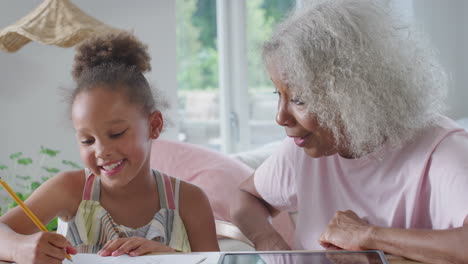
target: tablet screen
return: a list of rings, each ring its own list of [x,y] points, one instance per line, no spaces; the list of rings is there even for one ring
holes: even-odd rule
[[[223,254],[218,264],[388,264],[383,254],[378,251],[359,251],[355,252],[351,251],[330,251],[328,252],[293,252],[263,253],[259,252],[245,253],[229,253]]]

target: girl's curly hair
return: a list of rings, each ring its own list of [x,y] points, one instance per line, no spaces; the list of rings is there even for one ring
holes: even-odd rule
[[[143,74],[151,70],[150,57],[147,50],[147,46],[142,43],[133,35],[127,32],[120,32],[111,34],[96,36],[89,39],[77,46],[72,73],[72,77],[76,81],[77,85],[70,95],[70,105],[73,104],[76,95],[85,90],[93,89],[96,85],[111,90],[123,90],[127,95],[130,102],[140,104],[144,113],[150,113],[156,110],[160,111],[169,106],[158,90],[153,91]],[[152,95],[155,94],[156,98]]]

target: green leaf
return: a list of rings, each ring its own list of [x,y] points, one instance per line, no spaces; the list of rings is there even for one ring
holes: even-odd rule
[[[18,164],[25,165],[25,166],[30,164],[32,163],[32,159],[30,158],[22,158],[17,160]]]
[[[13,201],[8,204],[8,209],[11,209],[17,206],[18,204],[17,205],[16,201]]]
[[[4,170],[8,168],[6,165],[0,165],[0,170]]]
[[[58,173],[60,170],[56,168],[42,167],[43,169],[50,173]]]
[[[43,154],[47,155],[51,157],[55,157],[60,151],[58,150],[54,150],[41,146],[41,148],[40,153]]]
[[[41,176],[41,178],[43,182],[47,181],[50,177],[43,176],[42,178]]]
[[[12,158],[12,160],[16,159],[22,155],[22,152],[16,152],[18,153],[14,153],[9,156],[11,160]]]
[[[50,223],[46,225],[47,230],[50,231],[56,231],[58,226],[58,218],[54,218],[51,222],[48,222]]]
[[[13,200],[13,201],[8,204],[8,208],[11,209],[17,206],[19,204],[15,203],[17,202]],[[24,201],[25,199],[24,195],[22,193],[16,192],[16,194],[20,199],[20,200]]]
[[[39,182],[35,181],[31,183],[31,190],[34,191],[42,184]]]
[[[31,176],[28,176],[16,175],[16,178],[18,178],[22,180],[26,180],[24,181],[29,180],[31,179]]]
[[[29,194],[23,194],[18,192],[16,193],[17,195],[20,199],[20,200],[24,201],[30,196],[30,192]],[[19,205],[14,200],[8,204],[8,208],[11,209]]]
[[[68,165],[74,168],[80,169],[81,167],[77,164],[71,161],[66,160],[62,160],[62,163],[66,165]]]
[[[16,195],[23,201],[25,200],[25,195],[21,194],[23,193],[17,192],[16,191]]]

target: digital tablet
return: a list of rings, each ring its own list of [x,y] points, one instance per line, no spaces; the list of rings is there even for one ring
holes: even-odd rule
[[[245,252],[239,253],[235,252],[225,253],[221,255],[218,264],[388,264],[385,256],[382,251],[372,250],[367,251],[319,251],[315,252],[305,251],[289,251],[267,252]]]

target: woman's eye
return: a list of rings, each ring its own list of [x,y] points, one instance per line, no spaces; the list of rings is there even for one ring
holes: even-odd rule
[[[124,134],[127,130],[126,128],[125,130],[122,130],[124,131],[117,133],[113,134],[112,133],[110,137],[112,138],[116,138],[119,137]]]
[[[304,102],[303,102],[298,99],[291,99],[291,102],[295,104],[296,105],[304,105]]]

